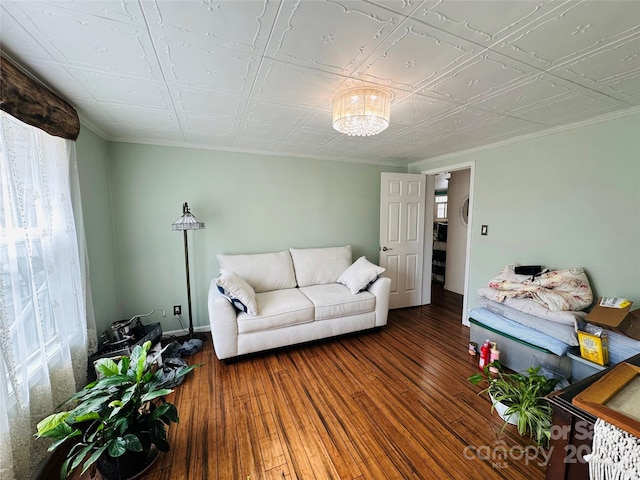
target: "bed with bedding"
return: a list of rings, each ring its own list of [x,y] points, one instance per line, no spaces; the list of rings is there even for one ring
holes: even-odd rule
[[[490,300],[484,297],[477,298],[478,305],[496,315],[503,317],[527,328],[546,335],[570,346],[575,346],[579,345],[577,334],[577,330],[584,327],[585,322],[584,320],[585,312],[569,312],[576,314],[573,316],[567,315],[567,319],[571,322],[565,322],[546,318],[528,313],[505,304]],[[568,312],[557,312],[560,313],[570,313]]]
[[[572,378],[572,367],[575,363],[566,355],[569,350],[579,345],[577,331],[590,326],[586,320],[586,309],[593,301],[592,291],[584,271],[580,268],[555,271],[545,271],[537,276],[515,274],[515,265],[508,265],[494,278],[489,282],[489,286],[478,289],[479,298],[475,301],[480,307],[470,310],[470,340],[480,345],[487,339],[496,342],[501,353],[500,360],[502,364],[516,371],[523,371],[533,365],[547,365],[561,372],[567,379]],[[640,353],[640,342],[615,331],[608,331],[609,364],[613,365]]]
[[[484,287],[479,289],[477,302],[479,307],[470,311],[471,341],[479,344],[488,338],[496,342],[501,353],[500,358],[502,364],[516,371],[521,371],[535,364],[548,365],[560,371],[568,379],[571,375],[571,360],[564,355],[570,347],[578,345],[577,330],[584,326],[586,314],[583,310],[593,302],[592,290],[582,268],[550,271],[546,270],[535,276],[515,274],[515,265],[508,265]]]

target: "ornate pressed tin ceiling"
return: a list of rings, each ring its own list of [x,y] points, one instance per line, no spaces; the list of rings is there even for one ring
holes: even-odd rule
[[[3,50],[76,106],[84,123],[107,139],[402,165],[640,106],[640,1],[531,1],[341,0],[263,1],[241,0],[201,1],[3,1],[0,7],[0,42]],[[347,87],[378,85],[392,92],[391,126],[375,137],[347,137],[332,129],[332,98]]]

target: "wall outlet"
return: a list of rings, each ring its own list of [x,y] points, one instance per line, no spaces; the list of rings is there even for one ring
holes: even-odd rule
[[[176,316],[181,315],[181,305],[174,305],[173,308],[173,315]]]

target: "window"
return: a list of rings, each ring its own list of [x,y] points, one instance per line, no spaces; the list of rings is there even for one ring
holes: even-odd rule
[[[0,161],[1,174],[0,179],[0,297],[4,305],[3,332],[9,340],[19,367],[35,354],[44,352],[48,356],[52,355],[50,342],[63,332],[55,326],[54,311],[55,302],[51,301],[49,293],[52,284],[56,287],[57,275],[52,273],[58,268],[52,259],[60,245],[56,239],[59,229],[65,225],[58,223],[59,215],[44,211],[52,199],[47,197],[51,194],[50,185],[43,184],[57,179],[49,177],[38,179],[38,174],[45,169],[36,158],[35,150],[51,147],[36,140],[31,143],[25,139],[24,129],[29,127],[15,127],[14,136],[8,135],[4,138],[16,142],[11,149],[4,147]],[[66,155],[65,140],[57,139],[52,158],[58,155]],[[18,378],[8,383],[9,391],[13,392],[12,383],[25,381]],[[18,369],[31,373],[32,368]],[[65,334],[64,343],[70,339]]]
[[[46,453],[46,445],[33,438],[33,425],[52,412],[52,407],[61,403],[83,385],[86,379],[89,333],[85,300],[86,284],[83,280],[84,266],[77,234],[72,199],[77,179],[73,142],[49,135],[0,111],[0,406],[0,466],[12,478],[28,478],[37,463]]]
[[[39,224],[32,208],[23,215],[17,215],[15,209],[10,207],[4,208],[6,202],[0,199],[0,270],[2,291],[1,295],[5,303],[10,336],[13,345],[18,345],[17,328],[25,329],[26,349],[32,352],[38,349],[38,323],[42,326],[45,340],[52,338],[55,332],[49,299],[49,289],[45,267],[42,241],[47,235],[46,229]],[[28,191],[21,197],[30,199],[34,196],[32,191]]]
[[[438,195],[435,197],[436,213],[436,219],[438,220],[447,219],[447,215],[448,197],[447,195]]]

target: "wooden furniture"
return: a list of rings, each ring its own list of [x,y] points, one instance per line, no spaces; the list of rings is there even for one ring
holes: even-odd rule
[[[640,403],[638,399],[640,392],[640,367],[626,362],[622,362],[618,364],[596,383],[573,398],[572,403],[597,417],[637,438],[640,437]]]
[[[551,454],[546,475],[546,480],[581,480],[589,478],[588,465],[583,456],[591,452],[593,432],[593,426],[596,420],[595,416],[575,406],[572,402],[573,398],[594,383],[613,368],[613,366],[608,368],[549,395],[548,399],[553,409],[553,425],[550,446]],[[640,353],[625,361],[640,367]]]

